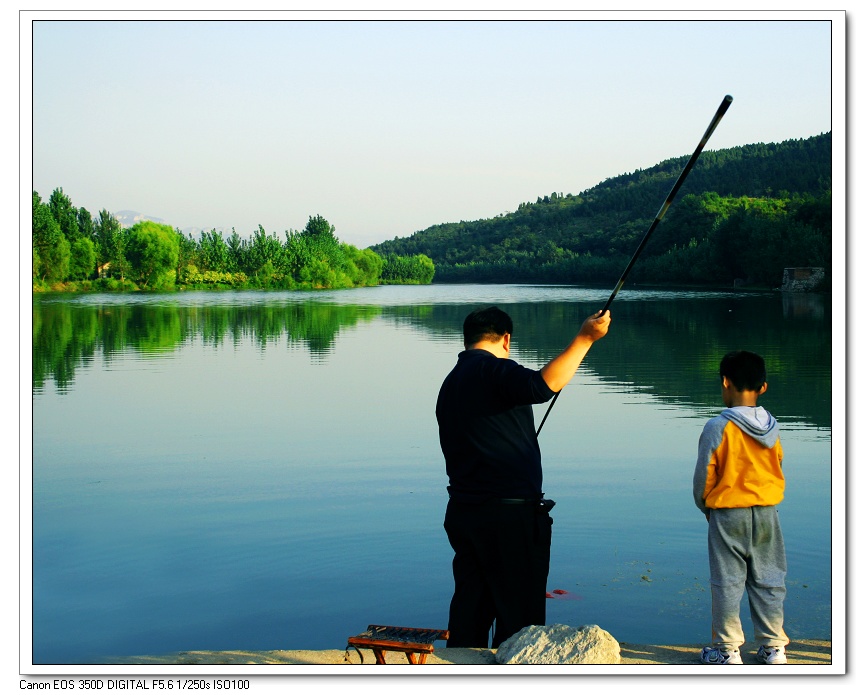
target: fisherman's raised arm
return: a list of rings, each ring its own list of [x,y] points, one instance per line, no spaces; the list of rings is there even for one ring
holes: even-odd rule
[[[603,312],[599,311],[587,318],[583,323],[580,330],[571,343],[561,354],[554,358],[541,369],[541,373],[548,386],[555,392],[559,392],[572,378],[594,342],[602,338],[607,334],[611,320],[610,311]]]

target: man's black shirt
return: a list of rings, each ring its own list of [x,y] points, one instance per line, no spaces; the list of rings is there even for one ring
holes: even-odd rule
[[[500,358],[481,348],[460,352],[456,365],[444,381],[439,393],[436,408],[441,448],[445,458],[451,499],[469,502],[481,502],[493,498],[539,498],[542,494],[541,454],[535,430],[532,404],[547,402],[554,394],[538,371],[524,367],[509,359]]]

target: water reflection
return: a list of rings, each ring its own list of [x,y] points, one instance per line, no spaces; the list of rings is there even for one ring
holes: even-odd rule
[[[116,301],[35,301],[33,307],[33,389],[38,393],[51,380],[61,392],[71,387],[78,369],[99,354],[106,363],[127,349],[146,355],[167,355],[198,338],[206,345],[253,343],[262,349],[281,340],[306,349],[315,361],[322,364],[332,352],[340,332],[377,317],[418,329],[439,341],[458,343],[467,305],[497,302],[511,314],[515,322],[514,351],[522,362],[541,366],[570,341],[583,319],[597,308],[597,298],[590,292],[584,300],[559,301],[562,290],[552,288],[544,301],[526,301],[526,296],[538,298],[538,287],[519,292],[510,287],[495,293],[486,288],[457,302],[374,304],[333,303],[336,294],[305,295],[305,302],[290,293],[235,295],[196,295],[123,303]],[[752,349],[766,358],[770,387],[764,402],[778,416],[824,428],[831,427],[831,339],[826,296],[783,293],[762,295],[654,293],[627,294],[613,307],[615,339],[602,341],[593,349],[588,367],[610,384],[626,385],[621,390],[651,394],[667,404],[714,409],[719,391],[715,373],[720,356],[731,349]],[[367,297],[388,301],[398,295],[369,293]]]
[[[381,307],[314,303],[278,304],[260,304],[251,306],[163,304],[134,302],[101,304],[52,301],[35,301],[33,307],[33,361],[32,376],[34,393],[41,391],[47,381],[53,381],[61,392],[71,388],[77,369],[99,354],[107,365],[118,355],[129,349],[143,355],[167,355],[199,338],[206,345],[216,346],[227,343],[235,346],[251,341],[261,349],[284,338],[292,345],[302,346],[319,361],[332,352],[335,340],[340,331],[381,314]]]
[[[783,310],[783,314],[785,318],[799,318],[823,321],[826,311],[826,303],[824,295],[806,293],[784,292],[781,295]]]

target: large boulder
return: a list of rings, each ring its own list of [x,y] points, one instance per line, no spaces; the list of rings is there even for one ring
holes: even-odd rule
[[[496,661],[500,664],[619,664],[621,660],[619,643],[606,631],[595,625],[587,625],[576,628],[561,624],[542,626],[535,625],[526,627],[501,643],[496,652]]]

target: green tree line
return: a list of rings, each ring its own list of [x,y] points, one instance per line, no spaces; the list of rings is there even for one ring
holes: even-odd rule
[[[703,152],[664,219],[654,233],[628,280],[637,283],[729,286],[737,281],[745,285],[779,287],[785,267],[820,266],[826,268],[827,286],[831,277],[831,132],[811,138]],[[605,181],[579,195],[552,193],[494,218],[438,224],[404,238],[397,238],[370,247],[380,254],[423,254],[434,261],[437,282],[537,282],[591,284],[616,282],[689,158],[681,157]]]
[[[403,256],[396,254],[381,255],[370,249],[361,249],[339,241],[331,224],[320,215],[311,216],[303,231],[286,231],[283,238],[259,226],[248,239],[234,231],[226,237],[221,231],[202,232],[197,239],[169,226],[152,221],[142,221],[126,228],[105,209],[94,217],[84,208],[76,208],[61,188],[56,188],[46,203],[33,191],[32,266],[34,291],[60,290],[65,291],[95,290],[99,291],[164,290],[187,288],[333,289],[393,284],[429,284],[436,272],[432,260],[422,255]]]

